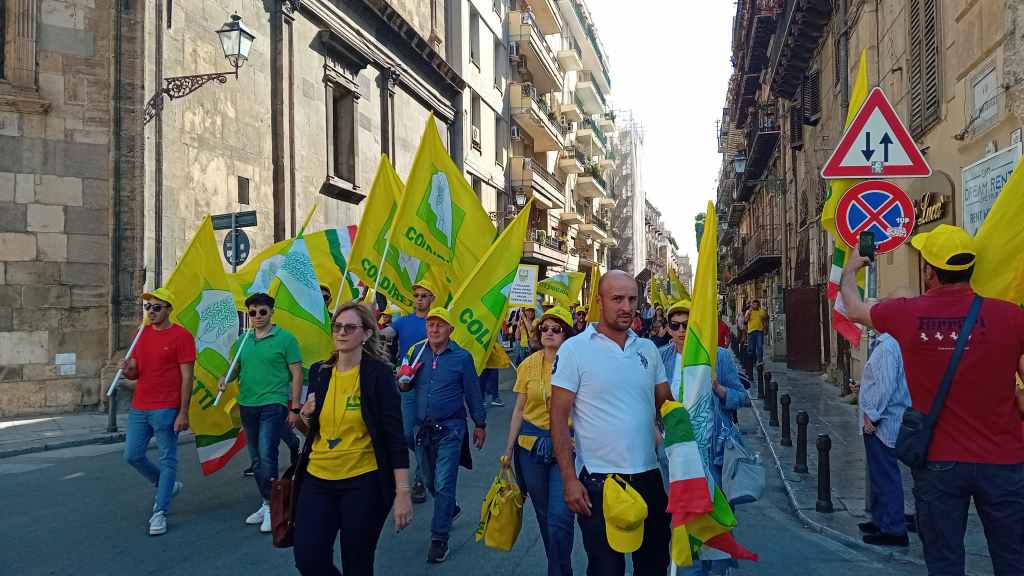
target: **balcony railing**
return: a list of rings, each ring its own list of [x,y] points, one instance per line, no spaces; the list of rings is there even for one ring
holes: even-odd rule
[[[775,40],[772,44],[769,60],[769,71],[767,79],[772,94],[791,100],[795,95],[825,32],[833,11],[832,0],[788,0],[786,9],[779,21]]]
[[[567,241],[553,236],[545,230],[538,229],[530,230],[530,240],[550,249],[558,251],[562,253],[567,253]]]
[[[588,129],[590,129],[601,144],[603,148],[607,149],[608,145],[607,138],[602,129],[589,117],[584,117],[583,122],[583,126]]]
[[[601,174],[599,168],[595,163],[587,162],[584,167],[584,175],[592,177],[601,187],[607,191],[607,185],[603,176]]]
[[[734,248],[738,272],[733,283],[742,283],[771,272],[778,268],[781,264],[782,252],[782,231],[780,226],[776,225],[757,226],[754,232],[743,237],[740,241],[740,245]],[[740,259],[740,249],[742,255]]]
[[[593,84],[593,87],[599,98],[603,106],[607,106],[606,98],[600,87],[595,81],[592,71],[588,70],[582,70],[577,72],[577,78],[578,82],[589,82]]]
[[[743,185],[737,189],[737,199],[744,201],[751,190],[751,184],[761,178],[769,164],[781,134],[775,105],[764,105],[751,108],[746,130],[746,137],[748,145],[746,166],[743,176]]]
[[[521,13],[520,23],[531,26],[536,33],[543,48],[553,62],[557,63],[557,56],[548,43],[544,34],[532,13],[533,12],[525,11]]]
[[[593,26],[589,23],[589,19],[583,13],[580,0],[574,0],[573,5],[579,20],[585,30],[597,57],[601,65],[602,72],[607,86],[611,87],[611,80],[608,71],[608,66],[604,56],[602,47],[594,31]]]

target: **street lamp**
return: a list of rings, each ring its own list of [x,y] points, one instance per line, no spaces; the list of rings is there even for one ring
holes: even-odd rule
[[[238,77],[238,71],[248,58],[255,36],[237,14],[232,14],[230,19],[217,32],[225,57],[234,70],[223,72],[180,76],[164,78],[165,85],[147,101],[144,113],[144,124],[148,123],[163,111],[165,98],[172,100],[185,97],[212,81],[225,85],[228,76]]]
[[[735,172],[737,176],[741,176],[744,174],[747,162],[747,157],[745,152],[741,151],[736,154],[734,158],[734,162]]]
[[[515,195],[515,200],[517,207],[521,207],[525,206],[527,200],[527,196],[525,192],[521,191],[517,191]]]

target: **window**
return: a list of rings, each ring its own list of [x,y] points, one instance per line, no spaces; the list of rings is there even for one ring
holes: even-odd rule
[[[480,17],[476,10],[471,8],[470,13],[470,61],[479,69],[481,64],[480,57],[481,44],[480,39]]]
[[[238,203],[242,205],[250,205],[250,199],[249,186],[250,182],[248,178],[241,176],[237,176],[237,187]]]
[[[478,94],[473,93],[471,107],[471,133],[472,147],[480,152],[482,143],[481,132],[482,103]]]
[[[493,71],[494,77],[494,85],[499,91],[503,90],[505,73],[504,62],[504,52],[502,43],[500,39],[495,36],[494,43],[494,67]]]
[[[913,135],[919,136],[938,122],[940,111],[940,93],[938,59],[939,37],[938,0],[909,0],[908,5],[909,33],[908,55],[909,63],[909,127]]]
[[[357,178],[357,125],[359,96],[354,85],[347,77],[329,72],[326,78],[327,91],[328,167],[327,182],[330,196],[343,200],[355,199],[350,193],[358,191]]]
[[[495,126],[494,130],[495,136],[495,163],[500,166],[504,166],[505,162],[505,151],[506,145],[504,124],[500,116],[495,113]]]
[[[482,182],[480,178],[475,176],[471,176],[472,183],[472,187],[479,201],[482,199]]]

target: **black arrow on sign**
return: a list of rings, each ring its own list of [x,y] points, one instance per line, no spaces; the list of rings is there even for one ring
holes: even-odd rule
[[[883,146],[884,162],[887,163],[889,162],[889,147],[893,142],[889,134],[886,132],[880,141]]]
[[[870,161],[875,151],[875,150],[871,148],[871,132],[865,132],[865,137],[866,141],[865,148],[861,151],[866,161]]]

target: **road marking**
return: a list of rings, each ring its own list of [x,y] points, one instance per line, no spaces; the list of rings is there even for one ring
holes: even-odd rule
[[[63,477],[62,480],[68,480],[85,476],[85,473],[81,472],[77,472]]]

